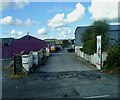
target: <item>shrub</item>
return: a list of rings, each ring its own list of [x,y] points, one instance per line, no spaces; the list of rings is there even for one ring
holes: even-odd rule
[[[120,46],[114,46],[110,48],[108,52],[108,56],[106,62],[106,66],[109,67],[120,67]]]
[[[82,51],[88,54],[94,54],[96,51],[96,39],[92,39],[94,40],[90,40],[86,42],[83,46]]]

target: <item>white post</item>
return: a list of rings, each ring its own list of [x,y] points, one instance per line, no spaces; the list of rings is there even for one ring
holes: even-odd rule
[[[99,36],[97,36],[97,56],[96,67],[99,69],[101,69],[102,64],[101,61],[102,57],[101,50],[101,35]]]

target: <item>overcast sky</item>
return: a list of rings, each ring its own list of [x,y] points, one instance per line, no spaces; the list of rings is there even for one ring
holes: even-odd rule
[[[0,25],[2,29],[1,33],[0,33],[2,37],[10,37],[19,38],[26,35],[28,31],[30,35],[31,35],[41,39],[55,38],[60,39],[69,39],[74,38],[74,32],[77,26],[86,26],[90,25],[93,21],[98,20],[105,19],[109,20],[111,24],[118,24],[118,20],[117,22],[118,16],[118,1],[120,0],[103,0],[105,1],[99,0],[90,0],[86,2],[83,2],[83,0],[79,0],[82,2],[41,2],[38,0],[40,2],[31,2],[28,0],[21,0],[23,2],[20,2],[20,0],[12,0],[14,2],[12,2],[9,0],[4,0],[4,2],[0,2],[0,14],[1,12],[0,19]]]

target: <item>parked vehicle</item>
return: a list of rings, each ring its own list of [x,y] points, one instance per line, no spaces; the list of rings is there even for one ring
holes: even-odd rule
[[[56,52],[61,51],[63,47],[62,44],[56,44]]]
[[[69,52],[75,52],[75,49],[74,48],[70,48],[66,50]]]
[[[51,45],[50,48],[50,52],[53,53],[55,52],[55,45]]]

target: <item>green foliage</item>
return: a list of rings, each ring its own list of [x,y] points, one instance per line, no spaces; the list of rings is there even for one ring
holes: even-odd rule
[[[95,21],[92,25],[88,27],[84,33],[82,35],[81,39],[83,43],[84,43],[83,48],[82,50],[87,53],[90,54],[92,54],[96,52],[96,48],[97,44],[96,37],[97,35],[101,35],[102,37],[102,51],[106,51],[107,50],[108,40],[109,37],[107,33],[109,29],[109,25],[107,21],[105,20],[102,21],[98,20],[99,21]]]
[[[83,34],[82,32],[82,36],[81,39],[83,42],[84,43],[85,43],[95,37],[95,34],[93,34],[93,27],[91,25],[90,28],[89,26]]]
[[[82,51],[88,54],[94,54],[96,51],[95,52],[96,48],[96,39],[92,39],[94,40],[90,40],[86,42],[85,43],[83,46],[83,47]]]
[[[99,21],[95,21],[92,26],[94,27],[94,31],[96,34],[97,35],[102,35],[103,33],[103,35],[107,33],[109,28],[109,24],[108,21],[104,20],[103,21],[97,20]]]
[[[120,67],[120,46],[114,46],[110,48],[108,52],[108,56],[106,62],[106,66],[109,67]]]

